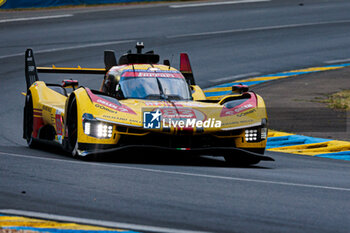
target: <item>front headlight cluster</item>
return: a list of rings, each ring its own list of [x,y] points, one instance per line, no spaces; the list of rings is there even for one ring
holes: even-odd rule
[[[248,129],[250,130],[245,130],[245,138],[247,142],[254,142],[258,141],[258,129]]]
[[[105,137],[109,138],[112,137],[113,127],[113,126],[101,123],[99,123],[97,127],[97,133],[98,137]]]
[[[103,122],[97,120],[93,118],[91,114],[84,114],[83,117],[83,126],[84,132],[86,135],[98,138],[104,139],[111,138],[113,134],[113,126],[114,125]]]
[[[267,125],[267,121],[264,117],[264,119],[262,119],[262,124],[260,127],[256,127],[248,129],[245,130],[245,138],[246,142],[259,142],[264,140],[267,139],[268,132]]]

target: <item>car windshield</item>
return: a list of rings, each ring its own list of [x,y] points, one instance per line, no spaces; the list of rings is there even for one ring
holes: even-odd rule
[[[181,100],[190,100],[191,98],[190,92],[187,84],[184,78],[180,78],[160,77],[123,77],[120,84],[123,94],[125,98],[148,99],[158,99]]]

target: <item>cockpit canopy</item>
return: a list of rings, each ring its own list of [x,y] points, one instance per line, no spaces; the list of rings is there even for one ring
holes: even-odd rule
[[[157,68],[150,68],[147,70],[138,70],[130,69],[125,70],[120,73],[117,72],[112,76],[107,77],[105,84],[108,84],[109,89],[104,90],[106,93],[119,99],[129,98],[136,99],[142,99],[159,100],[163,99],[168,100],[191,100],[192,98],[189,87],[184,77],[179,71],[173,70],[161,70]]]

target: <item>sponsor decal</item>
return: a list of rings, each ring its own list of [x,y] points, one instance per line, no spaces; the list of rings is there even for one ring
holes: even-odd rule
[[[136,114],[131,108],[127,106],[122,104],[120,105],[118,105],[102,98],[92,93],[90,89],[86,88],[86,90],[92,101],[92,102],[96,103],[95,106],[100,108],[104,110],[110,111],[112,113],[122,112],[136,115]],[[114,111],[110,109],[114,109],[116,111]],[[106,108],[107,107],[109,108]]]
[[[252,113],[257,111],[256,110],[255,108],[253,109],[252,109],[248,111],[238,114],[237,115],[238,117],[242,117]]]
[[[176,102],[162,101],[146,101],[145,104],[146,106],[150,106],[169,107],[174,107],[172,106],[181,107],[203,107],[203,105],[199,103],[187,102],[180,103]]]
[[[51,113],[52,109],[52,108],[45,105],[42,106],[44,107],[42,107],[44,111],[46,111],[50,113]]]
[[[169,78],[184,78],[182,74],[179,72],[166,72],[162,71],[158,72],[137,71],[125,71],[122,75],[122,77],[141,77],[139,78],[146,77],[152,77]]]
[[[62,144],[63,138],[63,136],[61,135],[57,135],[57,141],[61,144]]]
[[[28,66],[28,71],[31,72],[35,71],[35,67],[33,66]]]
[[[249,109],[253,107],[253,105],[251,104],[245,104],[235,108],[229,109],[225,107],[223,109],[221,117],[222,115],[222,117],[226,116],[230,116],[235,115],[239,113]]]
[[[63,134],[63,126],[62,122],[63,123],[62,119],[61,112],[57,110],[56,113],[55,117],[56,127],[56,131],[57,135],[58,135],[62,136]]]
[[[189,108],[182,108],[178,109],[174,108],[160,108],[161,114],[162,112],[162,117],[165,118],[171,119],[174,118],[178,119],[183,118],[189,118],[191,119],[196,118],[196,114],[194,110]]]
[[[117,113],[117,112],[110,109],[102,105],[96,104],[95,103],[95,107],[96,107],[109,112],[112,113]]]

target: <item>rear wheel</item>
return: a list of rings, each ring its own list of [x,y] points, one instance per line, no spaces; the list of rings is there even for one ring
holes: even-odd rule
[[[32,96],[30,92],[26,95],[26,99],[24,111],[24,128],[23,126],[24,132],[24,136],[26,140],[29,147],[32,148],[36,147],[38,143],[36,141],[32,136],[33,130],[33,106]]]

